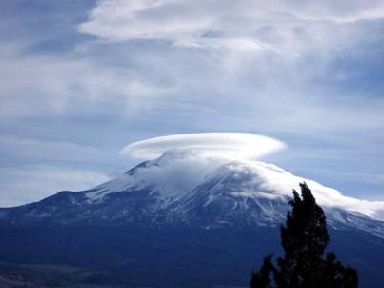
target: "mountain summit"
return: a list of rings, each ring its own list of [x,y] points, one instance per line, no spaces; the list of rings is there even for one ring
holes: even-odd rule
[[[335,190],[308,179],[294,175],[274,165],[258,161],[249,161],[209,155],[200,152],[181,150],[172,150],[153,160],[143,162],[127,172],[90,190],[79,192],[60,192],[38,202],[18,207],[1,210],[0,224],[6,225],[36,225],[49,224],[72,225],[120,225],[125,224],[162,225],[184,225],[202,227],[209,229],[222,226],[230,226],[238,228],[253,226],[278,226],[285,218],[292,189],[297,189],[300,182],[307,182],[318,202],[326,211],[330,225],[337,229],[355,229],[367,231],[384,238],[384,202],[371,202],[348,197]]]

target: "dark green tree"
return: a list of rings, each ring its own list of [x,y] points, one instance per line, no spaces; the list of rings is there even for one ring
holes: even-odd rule
[[[330,240],[326,225],[326,217],[321,207],[317,205],[315,199],[312,194],[306,183],[300,183],[301,197],[294,189],[293,194],[293,198],[289,203],[291,209],[288,213],[285,226],[281,226],[281,244],[285,252],[283,257],[278,257],[275,266],[272,262],[272,256],[268,256],[264,258],[264,262],[259,270],[252,273],[250,284],[250,288],[352,288],[357,287],[358,282],[357,273],[353,268],[344,266],[340,261],[336,260],[336,256],[332,253],[325,254],[325,250]]]

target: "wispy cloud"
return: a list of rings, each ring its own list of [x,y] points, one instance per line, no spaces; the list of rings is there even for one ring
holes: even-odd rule
[[[317,3],[310,1],[295,2],[282,0],[276,1],[218,1],[214,0],[204,1],[200,0],[194,1],[153,0],[127,1],[117,0],[113,1],[100,1],[92,11],[88,21],[80,25],[79,31],[112,41],[123,41],[135,39],[157,39],[170,41],[175,45],[196,48],[209,48],[240,49],[256,51],[272,47],[281,52],[295,52],[318,45],[327,44],[323,42],[307,41],[309,34],[318,38],[333,36],[325,33],[336,29],[336,33],[342,29],[339,24],[352,23],[362,20],[380,19],[384,17],[384,6],[382,1],[367,1],[363,3],[359,1],[324,1]],[[317,31],[317,36],[311,33]]]
[[[148,107],[155,113],[165,107],[175,113],[182,113],[186,117],[195,106],[213,111],[199,118],[203,119],[217,116],[232,117],[228,122],[240,121],[239,125],[247,125],[241,118],[268,126],[271,131],[286,132],[301,129],[315,133],[332,131],[381,128],[384,119],[378,112],[383,106],[381,88],[363,85],[371,77],[378,63],[364,63],[372,57],[380,57],[370,49],[380,46],[381,22],[384,17],[384,6],[381,1],[353,2],[346,1],[314,3],[310,1],[296,3],[289,1],[264,2],[260,1],[149,1],[101,1],[91,12],[88,20],[79,26],[79,31],[98,37],[108,47],[112,45],[131,45],[137,41],[150,41],[152,49],[143,48],[142,53],[148,54],[145,70],[151,74],[151,80],[171,83],[172,88],[160,97],[148,100]],[[136,71],[143,71],[142,63],[136,62]],[[357,91],[355,82],[362,84]],[[232,113],[223,114],[229,108]],[[121,58],[128,57],[120,53]],[[177,109],[171,109],[176,103]]]
[[[114,69],[102,66],[91,60],[74,55],[26,55],[13,44],[0,49],[0,99],[2,103],[0,107],[0,117],[9,117],[13,118],[46,115],[63,115],[85,113],[99,113],[101,106],[105,109],[118,110],[123,114],[137,109],[146,98],[163,93],[166,89],[162,87],[156,87],[155,84],[145,79],[145,76],[136,74],[130,69]]]

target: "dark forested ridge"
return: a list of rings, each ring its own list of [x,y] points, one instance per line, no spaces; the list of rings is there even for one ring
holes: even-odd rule
[[[174,228],[108,227],[31,227],[1,230],[0,245],[0,259],[5,262],[46,265],[62,265],[79,267],[92,271],[90,278],[76,278],[73,273],[66,276],[74,279],[59,278],[61,282],[71,281],[83,283],[124,285],[129,288],[138,285],[156,287],[211,287],[215,285],[232,286],[248,286],[248,281],[251,270],[259,263],[266,252],[281,254],[278,228],[260,227],[249,230],[226,228],[210,230],[196,228],[192,229]],[[380,287],[383,282],[382,268],[384,264],[383,256],[377,251],[384,251],[384,245],[382,239],[354,231],[335,231],[331,230],[331,248],[341,260],[357,268],[359,273],[360,287]]]

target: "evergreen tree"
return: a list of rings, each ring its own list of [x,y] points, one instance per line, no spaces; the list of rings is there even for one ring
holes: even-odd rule
[[[321,207],[317,205],[315,199],[312,194],[306,183],[300,184],[301,192],[301,196],[295,191],[293,191],[293,198],[289,203],[291,209],[288,213],[285,226],[281,226],[281,244],[285,252],[283,257],[277,258],[276,268],[272,262],[272,256],[265,257],[262,267],[257,271],[252,274],[250,285],[251,288],[270,288],[274,287],[281,288],[352,288],[357,287],[358,280],[356,271],[352,268],[343,266],[341,262],[337,260],[333,253],[329,253],[324,257],[325,250],[330,240],[326,225],[326,217]]]

